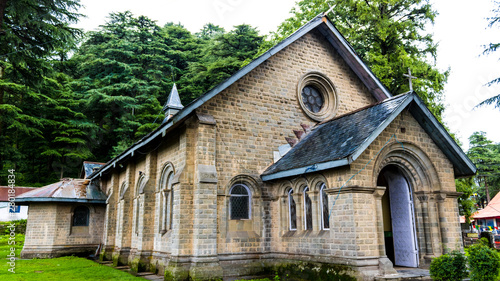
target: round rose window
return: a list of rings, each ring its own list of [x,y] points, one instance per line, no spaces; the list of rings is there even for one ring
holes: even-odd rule
[[[314,87],[310,86],[307,86],[303,88],[302,93],[302,99],[304,103],[305,107],[314,113],[318,113],[323,107],[324,103],[324,98],[322,94]]]

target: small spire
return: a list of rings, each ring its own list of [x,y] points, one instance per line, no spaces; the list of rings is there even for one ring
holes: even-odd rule
[[[165,118],[164,122],[168,121],[171,118],[181,110],[185,107],[181,103],[180,99],[175,82],[168,98],[166,103],[163,108],[163,110],[165,113]]]

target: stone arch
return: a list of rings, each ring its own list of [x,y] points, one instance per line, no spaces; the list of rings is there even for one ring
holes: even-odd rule
[[[327,180],[325,176],[321,174],[314,174],[308,181],[310,190],[314,192],[319,191],[320,191],[322,184],[324,184],[328,187],[329,185]]]
[[[128,182],[123,182],[120,188],[120,200],[123,200],[125,196],[125,195],[128,190],[129,185]]]
[[[287,180],[286,180],[282,182],[281,182],[277,189],[277,196],[280,197],[287,196],[288,194],[288,192],[291,188],[293,191],[293,185],[291,181]]]
[[[414,208],[414,220],[419,257],[419,263],[426,263],[424,258],[432,255],[440,247],[436,241],[444,235],[431,226],[435,224],[440,225],[439,218],[431,210],[433,203],[433,193],[442,189],[442,188],[437,170],[430,158],[420,147],[413,143],[409,142],[400,142],[396,141],[387,145],[381,152],[375,160],[372,173],[372,186],[377,186],[377,180],[385,168],[395,167],[407,181],[409,185]],[[388,191],[386,191],[385,197]]]
[[[168,182],[168,179],[170,175],[171,174],[175,175],[175,170],[174,165],[170,162],[166,162],[162,167],[156,190],[156,192],[166,190],[171,188],[172,182]]]
[[[302,193],[306,187],[309,187],[310,190],[309,184],[306,178],[305,177],[301,177],[297,179],[296,180],[294,183],[293,189],[295,193]]]
[[[433,188],[435,190],[441,190],[441,186],[437,170],[432,162],[425,152],[416,145],[409,142],[393,142],[384,148],[377,158],[375,162],[372,177],[372,186],[376,186],[378,177],[383,168],[390,165],[394,165],[401,169],[401,170],[410,182],[413,187],[413,192],[431,192]]]
[[[263,184],[259,177],[257,177],[250,175],[246,175],[242,174],[234,177],[230,180],[226,186],[225,191],[225,196],[229,196],[232,187],[236,184],[243,184],[249,188],[253,198],[259,198],[262,196],[262,192],[261,187]]]
[[[136,194],[137,196],[144,193],[148,183],[149,179],[150,178],[147,178],[145,174],[142,174],[138,180],[137,183],[136,188],[137,192]]]

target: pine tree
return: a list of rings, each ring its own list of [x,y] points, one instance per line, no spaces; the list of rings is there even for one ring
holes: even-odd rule
[[[52,96],[53,92],[46,88],[54,81],[55,73],[51,59],[63,50],[72,48],[81,33],[78,29],[72,28],[68,25],[76,22],[80,16],[76,11],[80,6],[78,1],[66,0],[43,0],[39,1],[27,0],[6,1],[2,0],[0,4],[0,140],[0,184],[4,183],[6,167],[16,169],[19,184],[23,184],[29,163],[28,155],[37,153],[28,153],[25,149],[33,150],[35,145],[39,143],[46,143],[47,126],[53,121],[53,116],[46,115],[47,110],[60,105]],[[46,162],[44,172],[53,173],[51,162]],[[24,145],[28,140],[32,140],[30,144]]]

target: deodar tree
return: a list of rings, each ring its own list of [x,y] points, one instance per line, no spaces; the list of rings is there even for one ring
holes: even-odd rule
[[[62,84],[67,77],[61,76],[54,66],[65,58],[64,54],[74,46],[81,32],[69,25],[77,21],[80,16],[76,11],[80,7],[79,1],[67,0],[0,0],[0,175],[0,184],[5,184],[5,173],[7,169],[16,169],[17,184],[41,182],[45,183],[58,178],[62,173],[57,167],[89,155],[89,151],[84,147],[81,128],[72,121],[78,121],[82,117],[67,101],[72,99],[70,90]],[[40,174],[44,175],[44,179],[38,179]]]
[[[448,76],[448,72],[441,72],[435,67],[436,51],[436,46],[431,35],[425,32],[426,24],[432,24],[437,13],[426,0],[333,0],[329,1],[319,0],[303,0],[298,2],[291,12],[293,16],[283,22],[278,28],[277,32],[271,34],[271,39],[264,47],[270,47],[289,35],[314,17],[329,10],[331,5],[334,9],[327,15],[339,30],[347,39],[356,51],[393,95],[400,94],[409,91],[408,78],[404,77],[410,67],[413,76],[418,78],[413,82],[414,90],[424,101],[434,115],[440,120],[444,108],[442,102],[443,88]]]

